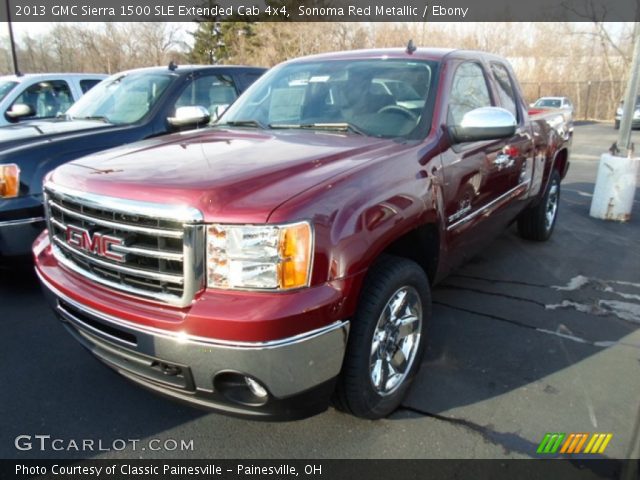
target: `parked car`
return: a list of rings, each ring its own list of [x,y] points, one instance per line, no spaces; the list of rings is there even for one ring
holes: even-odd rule
[[[632,120],[632,128],[640,127],[640,95],[636,97],[636,102]],[[614,121],[614,127],[616,130],[620,128],[620,124],[623,114],[624,100],[621,100],[615,114]]]
[[[547,111],[555,111],[562,114],[566,126],[567,132],[571,134],[573,132],[574,124],[573,117],[574,119],[574,106],[568,97],[541,97],[532,104],[530,105],[529,114],[535,114]]]
[[[64,113],[79,98],[107,76],[103,74],[61,73],[48,73],[44,74],[28,74],[17,76],[0,76],[0,126],[28,120],[52,118]]]
[[[12,126],[0,128],[0,242],[0,259],[28,254],[34,239],[44,227],[44,213],[42,203],[42,180],[45,174],[57,166],[76,158],[113,147],[172,132],[206,125],[210,120],[212,110],[219,113],[228,107],[240,93],[266,70],[261,68],[224,66],[182,66],[177,68],[157,67],[134,70],[113,75],[90,91],[68,110],[64,118],[54,120],[33,122],[28,125]],[[24,138],[35,133],[37,137]]]
[[[569,166],[568,140],[552,127],[558,112],[529,116],[511,67],[503,58],[481,52],[433,49],[386,49],[327,54],[289,61],[269,71],[234,103],[214,128],[171,135],[84,157],[53,170],[45,183],[48,229],[33,244],[36,270],[52,307],[72,335],[102,361],[136,383],[158,393],[217,411],[263,419],[301,418],[326,409],[333,394],[339,408],[365,418],[381,418],[397,408],[421,363],[431,309],[430,287],[515,220],[524,238],[543,242],[551,236],[557,218],[561,182]],[[396,80],[408,84],[422,100],[409,106],[378,87]]]

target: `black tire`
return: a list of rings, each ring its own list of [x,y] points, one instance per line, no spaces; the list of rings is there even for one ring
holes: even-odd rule
[[[387,416],[399,406],[420,366],[426,343],[426,327],[431,314],[431,299],[428,279],[423,269],[414,262],[403,258],[384,255],[373,265],[367,275],[355,316],[352,321],[342,372],[337,384],[334,400],[337,408],[362,418],[377,419]],[[398,367],[406,366],[401,379],[388,370],[399,366],[387,367],[385,376],[379,368],[380,389],[392,384],[394,380],[398,382],[394,388],[382,393],[376,387],[373,380],[375,367],[382,359],[372,363],[374,340],[378,345],[376,352],[387,351],[387,365],[393,364],[399,356],[406,361]],[[395,315],[391,303],[392,298],[398,300],[396,313],[403,311],[404,316],[398,320],[420,317],[418,337],[413,333],[401,336],[398,331],[390,332],[386,340],[374,339],[374,334],[380,335],[384,325],[393,329]],[[396,346],[397,342],[402,342],[405,347],[409,346],[409,362],[401,349]],[[421,315],[415,314],[417,308],[411,309],[419,300]],[[383,312],[390,314],[389,321],[383,322]],[[390,354],[395,345],[395,353]]]
[[[559,172],[554,169],[551,174],[548,184],[543,197],[537,205],[530,207],[521,213],[517,222],[520,235],[525,239],[537,241],[545,241],[549,239],[554,229],[558,214],[560,195],[560,184],[561,180]],[[550,214],[553,202],[555,205],[552,216]]]
[[[619,130],[620,126],[620,122],[619,120],[615,120],[614,123],[614,129]]]

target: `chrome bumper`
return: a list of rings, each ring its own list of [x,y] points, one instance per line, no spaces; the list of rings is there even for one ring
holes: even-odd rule
[[[219,373],[236,372],[259,380],[276,399],[290,397],[312,389],[337,377],[341,369],[349,328],[349,321],[336,322],[326,327],[293,337],[264,343],[236,343],[182,335],[140,326],[86,307],[61,293],[38,273],[47,299],[59,316],[78,340],[101,360],[133,380],[157,391],[205,406],[212,402],[205,400],[199,401],[197,396],[214,394],[214,377]],[[180,375],[172,376],[153,368],[156,364],[176,366],[181,369]]]

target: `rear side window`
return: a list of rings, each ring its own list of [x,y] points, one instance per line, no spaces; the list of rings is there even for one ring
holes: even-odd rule
[[[451,125],[460,125],[463,117],[466,113],[478,108],[491,106],[491,99],[483,71],[479,64],[471,62],[467,62],[460,65],[455,72],[453,80],[449,103],[448,116],[448,123]]]
[[[511,79],[505,66],[498,63],[491,63],[491,69],[497,88],[501,106],[512,113],[517,120],[519,120],[518,115],[516,97]]]
[[[72,105],[73,101],[72,95],[67,82],[60,80],[51,80],[37,83],[29,87],[15,100],[14,104],[24,104],[30,107],[32,114],[26,118],[47,118],[54,117],[65,112]]]
[[[102,80],[96,79],[82,79],[84,80],[80,80],[80,87],[82,91],[83,94],[90,90],[92,88],[98,83]]]

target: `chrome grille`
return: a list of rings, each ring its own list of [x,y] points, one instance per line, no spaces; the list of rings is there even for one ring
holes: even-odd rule
[[[191,303],[196,292],[204,287],[204,229],[201,212],[190,207],[177,207],[160,204],[133,201],[77,192],[50,183],[45,186],[45,203],[48,225],[53,251],[58,261],[67,268],[96,282],[135,296],[183,307]],[[107,257],[100,249],[88,248],[80,242],[68,241],[68,231],[85,232],[92,242],[96,237],[105,236],[119,241],[109,245]]]

